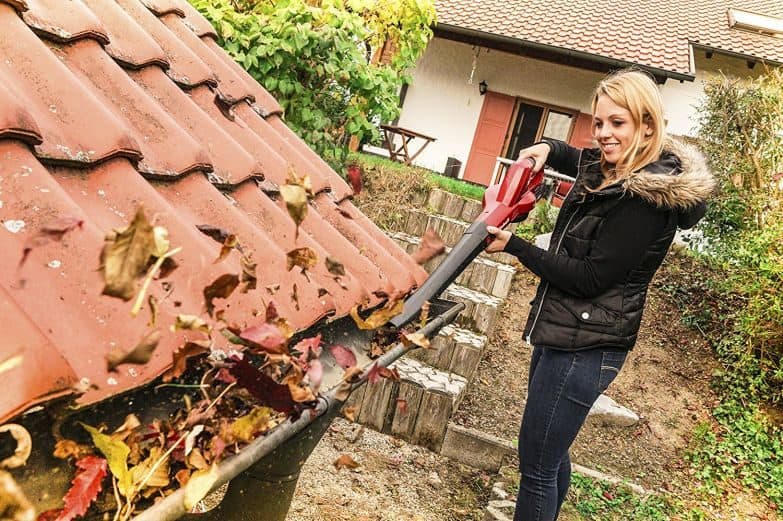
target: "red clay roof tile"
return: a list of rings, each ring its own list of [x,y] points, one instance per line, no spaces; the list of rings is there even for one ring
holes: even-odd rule
[[[783,39],[731,29],[727,20],[727,8],[737,8],[783,19],[783,3],[779,0],[744,0],[740,5],[730,0],[649,0],[642,2],[635,0],[599,0],[593,1],[543,0],[510,1],[506,0],[435,0],[439,23],[536,43],[571,49],[672,72],[692,75],[696,72],[690,69],[690,44],[695,43],[711,48],[783,64]],[[609,41],[607,34],[618,36],[616,41]]]
[[[224,273],[241,273],[240,259],[235,252],[215,265],[220,246],[197,230],[196,225],[220,226],[236,234],[258,265],[258,289],[215,300],[228,322],[248,327],[263,320],[263,302],[272,299],[297,330],[305,329],[328,315],[344,316],[354,305],[381,303],[381,295],[400,296],[425,279],[426,273],[351,204],[349,185],[281,121],[279,104],[218,48],[206,21],[180,0],[72,1],[67,9],[54,9],[54,0],[30,0],[30,12],[20,19],[23,2],[0,1],[0,21],[5,38],[0,39],[0,233],[0,249],[19,254],[0,256],[0,317],[8,326],[0,350],[2,361],[22,350],[24,364],[6,373],[19,393],[7,393],[0,401],[0,422],[31,405],[71,391],[75,380],[95,384],[78,401],[86,405],[146,383],[168,369],[172,354],[192,333],[165,334],[149,363],[143,366],[121,366],[118,373],[107,373],[105,355],[115,347],[130,348],[148,332],[146,309],[135,320],[129,316],[129,304],[99,294],[104,283],[96,270],[105,232],[126,226],[141,204],[151,219],[168,229],[172,247],[184,247],[176,257],[180,268],[149,288],[159,299],[158,323],[166,328],[179,313],[200,314],[204,308],[203,288]],[[298,233],[273,185],[285,183],[289,168],[311,177],[316,194]],[[24,265],[19,265],[22,250],[39,228],[63,215],[83,219],[84,225],[61,240],[35,248]],[[310,247],[320,260],[306,275],[297,268],[287,272],[286,253],[296,247]],[[347,273],[338,282],[323,264],[327,256],[343,264]],[[227,347],[218,334],[216,348]],[[162,23],[145,5],[164,17]],[[46,369],[28,370],[40,364]]]

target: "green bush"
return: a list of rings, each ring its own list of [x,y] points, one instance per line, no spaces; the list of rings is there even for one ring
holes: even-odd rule
[[[398,92],[403,83],[410,82],[405,70],[413,66],[431,38],[435,15],[433,0],[189,0],[217,29],[221,46],[279,101],[285,112],[286,123],[331,164],[338,166],[344,161],[349,137],[353,134],[361,140],[377,138],[378,132],[374,122],[393,120],[398,114]],[[392,42],[396,51],[390,64],[372,63],[372,53],[387,42]]]

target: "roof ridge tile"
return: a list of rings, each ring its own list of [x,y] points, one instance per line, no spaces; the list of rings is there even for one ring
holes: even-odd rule
[[[94,39],[104,45],[109,43],[108,35],[102,23],[80,0],[71,0],[67,2],[60,0],[26,0],[28,9],[22,13],[22,17],[27,25],[44,38],[63,43],[86,38]]]

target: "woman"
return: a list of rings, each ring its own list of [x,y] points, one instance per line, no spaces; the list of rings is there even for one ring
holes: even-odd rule
[[[487,247],[488,252],[506,251],[514,255],[541,280],[525,329],[526,340],[534,346],[530,367],[528,395],[519,436],[521,482],[514,521],[550,521],[557,518],[569,485],[571,468],[568,451],[595,400],[617,375],[637,337],[649,282],[662,262],[678,228],[692,228],[704,214],[714,182],[701,155],[694,148],[665,136],[661,98],[655,83],[641,71],[626,70],[612,74],[598,84],[592,100],[593,137],[599,148],[579,150],[557,140],[545,140],[522,151],[518,157],[534,159],[536,171],[546,165],[577,178],[559,213],[548,250],[543,250],[504,230],[488,227],[494,239]]]

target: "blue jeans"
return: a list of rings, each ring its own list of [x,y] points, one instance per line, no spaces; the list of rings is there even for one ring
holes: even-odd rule
[[[531,361],[528,386],[528,395],[520,430],[519,441],[520,472],[522,476],[515,512],[514,521],[553,521],[557,518],[570,483],[571,465],[568,450],[582,426],[593,403],[615,378],[624,362],[627,354],[624,350],[595,348],[590,350],[570,352],[535,346]]]

